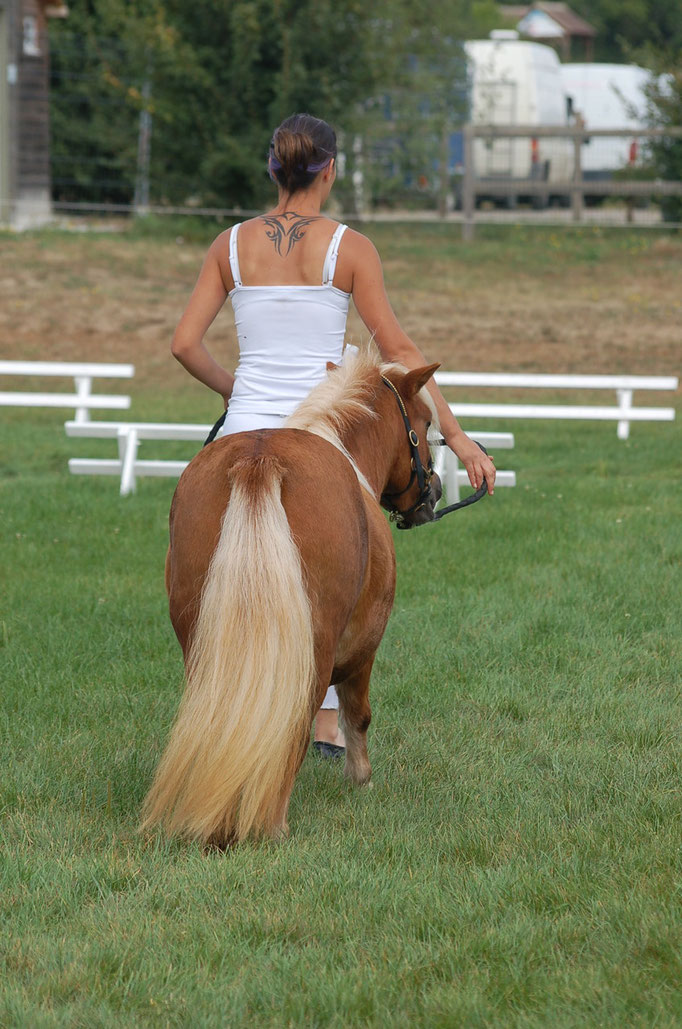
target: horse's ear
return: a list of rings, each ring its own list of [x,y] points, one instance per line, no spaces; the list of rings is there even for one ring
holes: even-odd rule
[[[439,362],[427,366],[411,370],[407,373],[403,382],[404,395],[408,397],[416,395],[428,381],[440,366]]]
[[[326,368],[327,372],[331,372],[339,369],[340,366],[330,361],[329,360],[326,364]]]

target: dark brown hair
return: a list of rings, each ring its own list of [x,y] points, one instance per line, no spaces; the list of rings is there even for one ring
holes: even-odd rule
[[[271,176],[278,185],[289,194],[309,188],[317,175],[337,153],[336,134],[329,124],[308,114],[294,114],[283,121],[274,132],[270,146],[269,168]]]

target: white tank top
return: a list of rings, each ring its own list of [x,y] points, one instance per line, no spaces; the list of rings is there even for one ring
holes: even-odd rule
[[[287,416],[325,376],[327,362],[341,363],[350,295],[334,286],[333,282],[340,242],[347,225],[339,225],[332,236],[324,263],[321,285],[242,285],[237,248],[239,223],[231,229],[229,259],[235,287],[229,294],[234,311],[240,354],[229,410],[230,415],[259,414]]]

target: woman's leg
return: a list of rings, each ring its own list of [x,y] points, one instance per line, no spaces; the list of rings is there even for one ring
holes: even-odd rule
[[[338,747],[345,747],[345,740],[338,723],[338,698],[334,686],[330,686],[315,720],[314,742],[328,743]]]

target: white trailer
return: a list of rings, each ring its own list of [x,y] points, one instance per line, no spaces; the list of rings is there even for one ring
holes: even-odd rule
[[[645,88],[651,80],[651,73],[636,65],[567,63],[560,67],[564,88],[571,101],[574,112],[582,117],[587,129],[645,128],[647,124],[647,104]],[[614,172],[625,167],[636,159],[635,135],[629,138],[593,138],[582,147],[581,161],[584,178],[594,180],[610,178]]]
[[[507,37],[503,38],[469,41],[464,44],[469,66],[470,86],[470,116],[472,123],[480,125],[519,126],[568,126],[569,110],[557,53],[551,47]],[[570,140],[558,138],[503,139],[476,140],[474,146],[474,168],[478,180],[489,180],[493,196],[495,180],[543,179],[550,183],[570,181],[573,169],[573,148]]]

